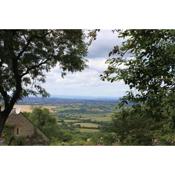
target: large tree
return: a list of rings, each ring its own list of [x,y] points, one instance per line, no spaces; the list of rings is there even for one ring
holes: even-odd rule
[[[118,30],[118,36],[123,40],[122,44],[115,46],[113,50],[110,52],[108,61],[109,65],[107,69],[102,76],[102,78],[112,82],[121,80],[131,88],[122,99],[121,107],[115,116],[114,123],[116,133],[121,136],[122,140],[126,141],[126,138],[131,137],[130,141],[136,140],[136,136],[140,131],[139,141],[136,143],[140,143],[143,141],[144,135],[147,131],[144,134],[143,127],[152,132],[150,136],[154,138],[155,137],[160,139],[159,136],[168,137],[164,135],[166,134],[169,136],[175,134],[175,89],[175,30]],[[157,131],[160,131],[161,135],[157,136]],[[174,144],[174,140],[166,142]],[[118,125],[122,123],[122,127]]]
[[[174,93],[175,87],[175,30],[118,30],[118,36],[122,38],[123,42],[121,45],[115,46],[113,50],[110,53],[110,57],[108,60],[109,65],[102,78],[108,80],[112,82],[114,81],[123,80],[125,84],[129,86],[132,91],[128,92],[127,99],[131,101],[138,102],[143,102],[152,105],[159,106],[161,99],[166,98],[167,96],[171,97]]]
[[[0,112],[0,136],[1,136],[5,123],[13,107],[16,102],[24,97],[31,95],[39,95],[46,96],[48,95],[44,88],[40,85],[45,82],[45,78],[46,72],[50,71],[50,69],[59,64],[63,77],[67,71],[74,72],[83,70],[85,66],[85,61],[84,57],[87,51],[87,47],[84,39],[84,35],[82,30],[0,30],[0,97],[2,108]]]

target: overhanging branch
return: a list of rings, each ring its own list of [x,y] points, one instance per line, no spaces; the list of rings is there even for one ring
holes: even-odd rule
[[[23,49],[21,50],[17,56],[17,59],[19,59],[26,50],[30,44],[32,39],[31,37],[27,42]]]
[[[32,70],[38,68],[42,65],[46,64],[48,60],[46,60],[36,65],[32,66],[28,68],[27,68],[26,72],[24,72],[21,76],[21,78],[26,75]]]

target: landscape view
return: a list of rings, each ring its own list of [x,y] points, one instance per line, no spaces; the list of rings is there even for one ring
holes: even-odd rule
[[[0,145],[44,145],[73,146],[84,145],[88,146],[95,145],[99,146],[144,145],[175,145],[175,44],[175,30],[103,30],[98,29],[92,30],[54,29],[34,30],[27,29],[23,30],[0,30]]]
[[[44,98],[33,98],[35,97],[25,99],[14,107],[16,110],[22,112],[24,116],[28,118],[36,126],[42,130],[49,139],[49,144],[54,145],[104,145],[112,145],[115,138],[115,136],[109,129],[112,119],[112,112],[116,106],[117,100],[111,99],[90,99],[54,98],[42,99]],[[20,140],[23,145],[24,139],[22,136],[23,141],[18,138],[18,143]],[[41,141],[41,144],[48,144],[48,142]],[[38,140],[35,142],[32,144],[37,144]]]

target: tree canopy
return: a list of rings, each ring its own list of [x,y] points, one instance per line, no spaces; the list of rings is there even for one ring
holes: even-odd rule
[[[45,82],[46,74],[50,69],[59,64],[63,77],[67,71],[74,72],[83,70],[86,65],[84,57],[87,52],[87,46],[84,39],[84,34],[82,30],[0,30],[0,94],[0,98],[4,106],[4,110],[0,114],[0,133],[7,117],[17,100],[18,100],[29,95],[39,95],[46,96],[48,95],[44,88],[41,85],[41,83]]]
[[[120,109],[114,116],[114,129],[120,138],[121,142],[137,144],[142,143],[144,145],[143,138],[147,138],[147,144],[153,143],[154,137],[160,141],[162,137],[167,139],[166,143],[174,143],[175,121],[174,109],[175,99],[175,92],[174,94],[175,86],[175,30],[118,30],[118,36],[123,39],[122,44],[115,46],[109,55],[108,63],[109,65],[107,69],[102,76],[102,80],[107,80],[112,82],[121,80],[131,88],[122,99]],[[169,136],[173,135],[173,140],[169,141]]]
[[[175,39],[175,30],[127,30],[121,31],[120,29],[119,33],[119,37],[123,38],[123,43],[119,46],[115,46],[113,50],[109,53],[110,57],[108,60],[109,65],[102,78],[112,82],[114,81],[123,80],[125,84],[129,86],[132,91],[128,92],[128,100],[138,101],[141,102],[156,103],[163,97],[172,96],[175,88]]]

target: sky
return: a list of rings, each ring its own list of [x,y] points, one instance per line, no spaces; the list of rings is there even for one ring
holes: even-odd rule
[[[88,49],[88,54],[86,58],[88,61],[87,63],[88,67],[84,70],[82,72],[68,73],[63,79],[61,76],[59,66],[57,66],[48,73],[46,77],[46,82],[44,86],[51,96],[62,97],[60,96],[65,96],[90,97],[97,97],[114,98],[123,96],[128,89],[128,87],[122,82],[115,82],[111,83],[105,81],[105,82],[100,79],[100,76],[107,67],[107,64],[105,64],[106,59],[108,58],[108,54],[113,47],[115,45],[120,43],[120,42],[116,35],[110,30],[101,30],[98,34],[96,40],[92,42],[91,46]]]

